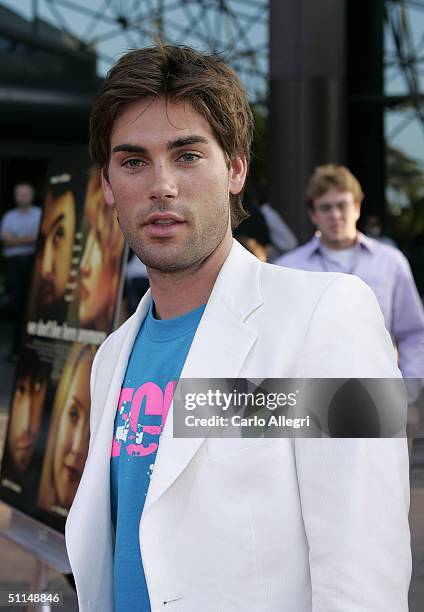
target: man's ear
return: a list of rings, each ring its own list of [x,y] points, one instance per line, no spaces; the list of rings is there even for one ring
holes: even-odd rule
[[[229,190],[231,194],[236,194],[240,193],[243,188],[246,179],[247,171],[247,163],[245,155],[242,154],[236,157],[230,162],[229,173]]]
[[[356,215],[356,221],[358,221],[360,217],[361,211],[361,209],[362,199],[361,199],[354,202],[354,206]]]
[[[104,197],[105,203],[108,205],[113,206],[115,205],[115,201],[114,196],[109,180],[105,175],[105,171],[106,170],[102,169],[101,174],[101,181]]]
[[[358,221],[361,215],[361,209],[363,201],[365,197],[365,193],[362,192],[354,201],[354,207],[356,215],[356,221]]]
[[[307,206],[307,210],[312,223],[313,223],[313,225],[317,227],[318,223],[317,225],[316,213],[314,208],[314,204],[312,202],[311,206]]]

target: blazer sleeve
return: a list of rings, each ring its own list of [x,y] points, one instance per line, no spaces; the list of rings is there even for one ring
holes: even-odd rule
[[[343,438],[295,439],[295,456],[303,519],[308,540],[312,588],[313,612],[408,612],[408,591],[411,573],[410,537],[408,521],[409,501],[409,470],[406,438],[371,439]],[[390,337],[384,327],[384,320],[372,291],[357,278],[340,275],[329,285],[316,306],[306,335],[301,367],[303,376],[341,378],[388,378],[399,377]]]

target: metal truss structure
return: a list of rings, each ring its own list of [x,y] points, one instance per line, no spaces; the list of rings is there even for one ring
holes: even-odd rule
[[[422,13],[420,23],[424,24],[424,0],[386,0],[386,22],[385,77],[386,91],[390,91],[393,87],[402,89],[399,93],[386,96],[384,104],[393,110],[402,110],[403,117],[388,136],[390,140],[395,138],[415,121],[420,125],[424,137],[424,27],[416,27],[413,16]]]
[[[172,44],[187,44],[201,50],[221,53],[239,74],[249,94],[251,101],[262,103],[266,100],[268,92],[268,23],[269,13],[268,0],[89,0],[32,0],[31,9],[34,22],[38,19],[49,22],[71,40],[84,48],[95,49],[99,62],[99,72],[104,74],[122,53],[129,49],[151,44],[159,38],[164,42]]]

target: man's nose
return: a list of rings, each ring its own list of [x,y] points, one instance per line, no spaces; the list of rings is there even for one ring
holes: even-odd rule
[[[51,277],[53,272],[54,266],[54,255],[52,242],[48,239],[45,244],[42,258],[41,271],[41,277],[46,278]]]
[[[152,179],[150,189],[150,197],[153,201],[164,199],[171,199],[176,197],[178,193],[177,185],[175,175],[167,163],[161,163],[152,168]]]
[[[330,210],[330,216],[334,219],[340,219],[343,215],[343,213],[339,206],[336,203],[334,206],[333,204]]]

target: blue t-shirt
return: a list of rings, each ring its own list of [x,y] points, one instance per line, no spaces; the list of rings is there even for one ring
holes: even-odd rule
[[[151,612],[150,604],[139,546],[139,524],[155,462],[160,437],[176,385],[204,310],[204,306],[177,318],[159,321],[153,317],[152,304],[138,334],[131,353],[118,404],[114,427],[111,462],[111,502],[112,520],[115,530],[114,575],[115,612]]]

